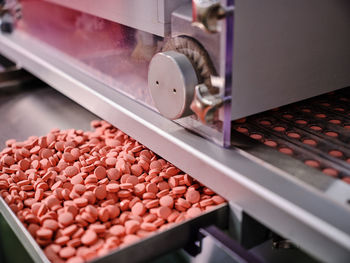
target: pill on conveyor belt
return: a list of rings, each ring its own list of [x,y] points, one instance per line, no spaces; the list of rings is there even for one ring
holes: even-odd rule
[[[332,137],[338,137],[339,134],[335,132],[331,131],[327,131],[326,133],[325,131],[325,135]]]
[[[330,152],[329,150],[329,155],[333,156],[334,157],[339,158],[343,156],[343,153],[341,151],[337,150],[331,150]]]
[[[277,126],[272,129],[278,132],[284,132],[286,129],[284,127],[280,126]]]
[[[293,150],[289,148],[285,147],[283,147],[279,149],[280,152],[284,154],[291,155],[293,154]]]
[[[313,125],[315,126],[310,126],[310,130],[311,129],[315,131],[322,131],[322,128],[319,126]]]
[[[267,140],[263,143],[266,145],[270,147],[277,147],[278,144],[274,141],[270,140]]]
[[[165,230],[174,224],[199,215],[213,206],[226,201],[198,182],[120,131],[104,121],[95,121],[96,133],[72,130],[62,131],[55,129],[46,136],[40,137],[30,137],[23,145],[13,140],[9,140],[7,148],[0,153],[1,164],[3,168],[0,177],[1,196],[26,226],[29,232],[43,249],[50,261],[76,263],[89,261],[106,254],[113,250],[138,241],[157,231]]]
[[[322,170],[322,172],[328,175],[333,177],[337,177],[338,175],[338,171],[332,168],[326,168]]]
[[[304,139],[302,142],[305,144],[312,146],[316,146],[317,144],[317,142],[315,140],[311,139]]]
[[[306,125],[308,122],[305,120],[299,119],[294,122],[301,125]]]
[[[256,140],[260,140],[264,137],[260,134],[254,133],[250,135],[251,138]]]
[[[312,160],[307,160],[303,162],[305,163],[305,164],[311,167],[317,168],[320,167],[320,163],[318,161]]]
[[[288,135],[287,136],[291,138],[298,139],[302,136],[298,133],[296,132],[290,132],[286,134]]]

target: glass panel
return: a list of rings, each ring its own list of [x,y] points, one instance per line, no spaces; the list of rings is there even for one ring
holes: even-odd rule
[[[22,0],[23,12],[23,18],[18,25],[18,29],[44,42],[69,56],[68,63],[77,65],[79,69],[109,86],[123,93],[156,111],[147,83],[148,65],[154,54],[161,51],[164,43],[167,39],[94,16],[57,5],[41,0]],[[221,33],[215,36],[218,41],[209,42],[206,48],[205,39],[211,36],[204,35],[203,39],[198,39],[208,51],[216,68],[218,76],[222,83],[221,96],[229,98],[231,94],[232,78],[233,16],[221,21]],[[230,100],[218,110],[214,123],[205,125],[198,121],[195,115],[176,120],[179,124],[208,138],[223,146],[230,146],[230,135],[231,111]],[[184,33],[197,39],[197,35],[192,35],[186,31],[188,27],[179,27]],[[224,5],[233,5],[232,0],[223,0]]]
[[[129,96],[153,108],[153,103],[147,85],[147,81],[148,63],[157,50],[158,43],[162,41],[162,39],[146,32],[140,31],[90,15],[55,5],[44,1],[34,0],[25,0],[21,2],[23,7],[23,18],[19,23],[18,28],[65,53],[73,58],[70,62],[78,64],[79,68],[108,85],[109,86],[125,93]]]

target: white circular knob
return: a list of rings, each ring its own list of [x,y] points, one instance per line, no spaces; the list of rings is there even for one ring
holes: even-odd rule
[[[152,59],[149,66],[148,77],[148,84],[151,94],[151,95],[156,107],[163,116],[173,120],[193,114],[190,108],[190,105],[193,99],[195,87],[198,83],[197,75],[189,59],[183,54],[173,51],[168,51],[166,52],[157,53]]]

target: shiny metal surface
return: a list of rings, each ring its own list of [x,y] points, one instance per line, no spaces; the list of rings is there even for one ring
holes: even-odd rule
[[[21,63],[28,70],[80,104],[113,124],[198,180],[220,194],[268,227],[281,235],[286,236],[305,250],[321,260],[327,261],[348,262],[350,250],[350,210],[348,206],[337,203],[328,197],[325,192],[332,187],[334,181],[329,181],[329,186],[324,186],[324,190],[315,188],[305,182],[274,166],[235,148],[225,149],[187,131],[181,127],[110,88],[85,75],[72,65],[65,63],[65,56],[45,45],[35,41],[28,36],[15,33],[10,36],[0,36],[0,51],[10,58]]]
[[[195,86],[195,95],[192,103],[191,104],[191,108],[193,112],[197,115],[198,119],[202,121],[202,123],[207,124],[209,124],[214,120],[215,114],[219,107],[223,105],[223,100],[221,96],[217,95],[212,95],[209,91],[208,87],[204,84],[200,84]]]
[[[182,4],[190,0],[150,0],[146,1],[140,0],[104,0],[102,5],[98,1],[92,0],[45,0],[50,2],[80,11],[109,20],[131,27],[164,37],[170,33],[170,22],[171,12]]]
[[[350,86],[350,37],[349,33],[350,15],[350,2],[346,0],[317,0],[284,2],[279,0],[268,0],[263,2],[259,0],[235,0],[234,43],[233,66],[232,107],[232,119],[236,119],[318,95],[333,90]]]
[[[201,1],[203,0],[193,0],[192,3],[193,14],[193,18],[192,24],[210,33],[214,33],[220,30],[218,26],[218,20],[219,20],[225,17],[226,11],[224,7],[220,5],[220,0]]]
[[[230,147],[231,119],[231,100],[230,100],[232,84],[232,61],[233,39],[233,12],[224,19],[218,22],[220,27],[220,32],[210,34],[192,25],[192,12],[191,2],[186,5],[182,5],[172,13],[171,28],[171,34],[173,38],[181,36],[191,37],[200,43],[200,45],[208,54],[210,59],[213,64],[216,73],[210,75],[217,75],[217,83],[216,87],[220,96],[224,97],[226,102],[223,106],[219,108],[215,116],[214,124],[204,125],[193,118],[185,118],[175,121],[179,124],[213,141],[219,145],[226,147]],[[222,7],[233,8],[233,0],[221,0]],[[205,84],[209,87],[212,83],[211,82]]]
[[[0,143],[1,147],[5,147],[4,143],[7,139],[14,138],[18,140],[23,140],[32,135],[42,136],[49,132],[52,128],[67,129],[79,129],[90,130],[90,120],[98,119],[98,117],[86,110],[58,92],[51,88],[44,87],[42,83],[41,87],[35,86],[0,88],[0,123],[2,124],[0,128]]]
[[[157,53],[151,60],[148,73],[148,86],[150,90],[152,98],[157,108],[162,115],[173,120],[193,114],[190,109],[190,105],[193,97],[195,87],[198,83],[197,75],[189,59],[183,54],[173,51]]]
[[[221,205],[210,211],[204,213],[200,216],[180,223],[175,225],[169,229],[157,232],[147,238],[144,239],[129,246],[121,248],[101,258],[97,259],[91,262],[98,263],[113,263],[117,261],[122,263],[137,262],[148,262],[156,257],[184,247],[190,243],[196,241],[199,228],[213,224],[217,225],[225,228],[228,221],[228,205]]]

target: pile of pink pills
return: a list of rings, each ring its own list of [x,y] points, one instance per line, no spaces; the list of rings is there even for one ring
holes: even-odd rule
[[[6,142],[7,147],[0,153],[0,194],[42,248],[50,261],[75,263],[88,261],[106,254],[115,249],[137,241],[151,234],[156,230],[165,229],[181,221],[198,216],[204,211],[224,202],[223,198],[182,172],[171,164],[159,157],[142,145],[105,121],[92,121],[95,131],[69,130],[62,131],[55,129],[45,136],[41,137],[32,136],[22,143],[12,139]]]

